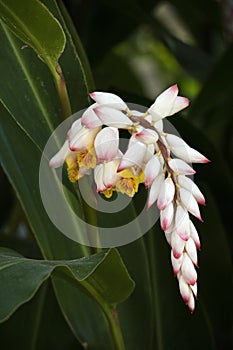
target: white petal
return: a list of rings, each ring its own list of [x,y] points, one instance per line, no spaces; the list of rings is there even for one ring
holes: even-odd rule
[[[193,293],[192,295],[191,293],[190,298],[187,305],[188,305],[190,312],[193,313],[195,309],[195,300],[193,296]]]
[[[156,177],[151,186],[148,198],[148,207],[149,209],[152,205],[157,199],[162,185],[164,181],[164,177],[165,177],[164,173],[162,173]]]
[[[196,283],[197,279],[197,274],[193,264],[191,260],[187,254],[188,253],[184,253],[183,261],[182,264],[181,269],[182,275],[185,280],[188,284],[193,285]]]
[[[171,251],[171,259],[173,270],[175,277],[179,272],[182,264],[183,258],[183,254],[181,254],[179,258],[175,258],[172,249]]]
[[[204,196],[196,184],[189,178],[185,176],[180,175],[178,178],[178,182],[180,186],[191,192],[197,201],[199,203],[203,205],[205,204],[205,200]]]
[[[86,127],[91,129],[99,127],[103,124],[102,123],[93,109],[94,108],[98,105],[96,103],[94,104],[88,108],[86,110],[83,114],[81,118],[81,121],[82,125],[86,126]]]
[[[77,119],[71,126],[70,130],[68,131],[67,136],[68,140],[72,139],[82,128],[81,119]]]
[[[206,158],[206,157],[196,150],[194,148],[188,147],[187,149],[186,147],[186,152],[185,159],[186,157],[185,161],[195,163],[209,163],[210,161],[210,160]],[[183,156],[184,158],[184,155]]]
[[[197,253],[196,246],[192,238],[191,237],[186,241],[185,246],[186,251],[193,263],[197,266]]]
[[[173,200],[175,192],[175,187],[171,177],[167,177],[163,184],[162,184],[158,199],[157,204],[158,208],[161,210],[165,209],[169,203]]]
[[[171,148],[171,150],[176,156],[189,163],[206,163],[210,161],[207,158],[197,151],[189,146],[186,142],[179,137],[175,135],[169,134],[167,134],[166,137],[168,143]]]
[[[179,192],[181,201],[186,208],[187,208],[187,210],[201,221],[203,221],[202,220],[199,209],[198,204],[196,200],[192,194],[190,192],[183,188],[180,188]]]
[[[157,155],[154,155],[147,163],[144,170],[145,180],[145,185],[146,187],[150,187],[153,181],[161,171],[161,164],[159,159]]]
[[[174,207],[172,202],[163,210],[161,210],[160,215],[160,220],[162,229],[165,231],[168,229],[172,222],[174,214]]]
[[[84,126],[82,126],[82,127],[72,138],[69,134],[69,144],[70,150],[75,151],[83,151],[88,149],[92,147],[94,142],[95,137],[98,132],[101,129],[97,128],[93,129],[89,129]]]
[[[185,141],[179,137],[175,135],[171,134],[166,134],[166,138],[167,142],[170,147],[175,147],[182,146],[180,147],[187,145]]]
[[[191,163],[208,163],[209,161],[208,159],[199,152],[192,148],[186,143],[183,140],[177,137],[177,139],[179,139],[183,142],[180,142],[180,144],[176,143],[178,144],[171,146],[171,150],[175,156],[180,158],[186,162]],[[170,137],[166,139],[171,139],[171,136],[176,137],[175,135],[170,135]]]
[[[107,189],[108,188],[113,187],[120,178],[120,175],[117,174],[117,170],[119,163],[120,159],[116,159],[109,162],[105,163],[104,162],[103,180],[103,182]]]
[[[107,105],[119,110],[123,110],[127,109],[127,106],[123,100],[118,96],[116,94],[103,92],[96,92],[98,91],[90,93],[91,98],[99,104],[102,104]]]
[[[163,131],[163,121],[161,118],[160,120],[154,123],[154,126],[157,132],[162,133]]]
[[[110,127],[105,127],[107,128],[102,129],[97,135],[94,141],[94,146],[98,161],[101,162],[105,161],[108,162],[112,160],[116,155],[118,151],[119,145],[119,134],[118,129]]]
[[[50,167],[54,168],[58,168],[58,167],[62,166],[65,161],[65,160],[69,153],[71,153],[71,152],[68,145],[68,140],[66,140],[62,147],[52,158],[49,163]]]
[[[143,161],[143,163],[145,166],[148,162],[153,156],[155,152],[155,145],[151,144],[149,144],[148,146],[147,144],[146,151]]]
[[[126,152],[123,156],[119,166],[118,169],[118,171],[120,171],[133,166],[137,166],[137,167],[141,168],[146,151],[146,145],[140,142],[137,142],[132,145],[132,146],[128,148]]]
[[[97,187],[97,191],[100,192],[104,191],[106,188],[106,187],[103,182],[103,164],[100,164],[96,166],[94,170],[94,179]]]
[[[152,121],[152,115],[148,114],[144,119],[150,123],[151,125]]]
[[[177,259],[182,255],[184,250],[185,242],[179,235],[176,231],[173,231],[172,235],[171,236],[171,245],[173,254],[176,259]]]
[[[195,297],[197,297],[197,283],[193,284],[195,285],[190,285],[190,287]]]
[[[152,115],[153,119],[153,121],[157,121],[169,115],[173,107],[176,98],[178,94],[178,89],[177,85],[173,85],[166,90],[157,97],[154,103],[148,110],[148,112]]]
[[[185,280],[181,275],[179,278],[179,287],[180,293],[185,303],[188,303],[192,293],[190,288],[186,281]]]
[[[184,175],[188,175],[195,174],[196,172],[194,169],[182,160],[180,159],[175,158],[168,161],[169,165],[173,171],[177,173],[177,174]]]
[[[158,138],[158,134],[153,130],[149,129],[144,129],[144,130],[136,134],[136,138],[140,141],[144,143],[150,145],[148,144],[153,144],[157,142]]]
[[[99,106],[95,108],[94,109],[94,110],[97,115],[104,125],[110,126],[118,128],[129,128],[133,123],[124,113],[118,110],[108,107],[103,106]]]
[[[197,249],[200,249],[200,245],[201,247],[199,236],[197,231],[194,225],[190,219],[190,224],[189,222],[190,226],[189,225],[190,232],[190,236],[194,241],[196,245]]]
[[[165,237],[169,245],[171,245],[171,238],[172,232],[168,230],[167,230],[164,232],[165,236]]]
[[[190,224],[189,215],[187,210],[182,207],[184,206],[178,205],[176,210],[175,221],[175,229],[176,229],[178,234],[181,238],[182,239],[186,241],[190,236]]]
[[[174,103],[169,115],[172,115],[187,107],[189,104],[189,99],[185,97],[179,96],[177,96]]]

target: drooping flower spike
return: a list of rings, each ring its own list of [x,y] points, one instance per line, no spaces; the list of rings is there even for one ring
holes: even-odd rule
[[[89,95],[95,101],[83,114],[81,118],[73,123],[67,135],[67,139],[62,147],[50,161],[50,166],[56,168],[66,162],[69,180],[75,183],[81,177],[90,173],[90,169],[94,168],[94,179],[97,191],[110,198],[115,190],[133,198],[140,184],[144,184],[148,191],[148,208],[156,204],[160,212],[160,221],[165,237],[171,248],[171,261],[174,273],[177,278],[181,296],[192,313],[195,308],[195,299],[197,295],[197,249],[200,249],[200,241],[198,233],[190,218],[190,214],[202,221],[199,206],[205,204],[204,196],[198,187],[188,176],[196,173],[190,163],[209,163],[208,159],[198,151],[189,146],[186,142],[176,135],[168,134],[163,131],[163,119],[176,113],[185,108],[189,105],[189,100],[184,97],[178,96],[178,85],[173,85],[158,96],[154,102],[145,113],[129,109],[126,103],[117,95],[103,92],[93,92]],[[119,129],[127,129],[131,136],[124,155],[119,148]]]

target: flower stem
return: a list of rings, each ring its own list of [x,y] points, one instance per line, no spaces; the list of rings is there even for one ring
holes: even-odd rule
[[[66,84],[62,71],[61,67],[57,62],[56,68],[51,71],[53,75],[56,88],[59,97],[62,113],[64,120],[72,114],[72,112],[69,97],[67,89]]]
[[[105,302],[96,292],[89,284],[86,288],[90,293],[92,298],[94,298],[96,301],[100,306],[107,319],[109,326],[110,331],[114,345],[114,350],[125,350],[125,346],[123,337],[118,318],[117,310],[111,305]],[[85,288],[86,282],[86,281],[82,281],[82,284]]]
[[[115,349],[118,350],[125,350],[125,346],[123,337],[120,326],[116,309],[112,309],[110,310],[107,311],[109,312],[105,315],[107,316],[110,327],[114,342],[115,342]],[[109,307],[107,308],[109,309]]]

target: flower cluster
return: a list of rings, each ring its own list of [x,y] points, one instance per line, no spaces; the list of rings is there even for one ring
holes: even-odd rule
[[[81,118],[74,122],[68,132],[66,141],[63,146],[50,162],[50,166],[56,168],[66,162],[70,181],[75,182],[84,175],[90,173],[90,169],[94,168],[94,175],[97,191],[103,194],[109,199],[114,191],[124,193],[131,197],[138,191],[139,184],[143,182],[148,191],[148,208],[156,202],[160,212],[160,219],[161,225],[171,249],[171,260],[174,272],[178,279],[181,296],[192,313],[195,307],[195,298],[197,294],[197,249],[201,249],[198,234],[190,218],[190,214],[202,221],[198,204],[205,204],[205,198],[197,186],[188,176],[196,173],[190,163],[209,163],[208,159],[200,153],[189,146],[180,137],[163,132],[163,118],[174,114],[188,106],[189,102],[187,98],[178,96],[178,88],[175,84],[159,95],[155,101],[145,113],[131,110],[121,98],[114,94],[101,92],[94,92],[89,95],[96,102],[86,109]],[[119,129],[126,129],[130,134],[127,150],[123,154],[119,147]]]

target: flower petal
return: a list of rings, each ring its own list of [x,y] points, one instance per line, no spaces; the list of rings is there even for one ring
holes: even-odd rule
[[[144,143],[149,145],[150,144],[155,144],[157,142],[158,138],[158,134],[154,130],[148,129],[144,129],[144,130],[136,134],[136,138],[140,141]]]
[[[157,132],[162,133],[163,131],[163,121],[161,118],[160,120],[154,123],[154,126]]]
[[[190,219],[190,224],[189,222],[190,226],[189,225],[190,233],[190,237],[192,238],[196,245],[197,249],[201,250],[200,249],[200,245],[201,247],[199,236],[197,231],[192,221]]]
[[[178,89],[177,85],[173,85],[160,94],[156,99],[154,103],[148,110],[148,112],[152,115],[153,119],[153,121],[157,121],[169,115],[173,107],[176,98],[178,94]]]
[[[182,160],[177,158],[175,158],[168,161],[169,165],[173,171],[177,173],[179,175],[188,175],[195,174],[196,172],[194,169]]]
[[[66,158],[71,152],[68,145],[68,141],[67,139],[61,148],[52,158],[49,163],[49,166],[53,168],[57,168],[63,165],[63,162],[64,164]]]
[[[96,103],[94,104],[88,108],[86,110],[83,114],[81,118],[81,121],[82,125],[86,126],[87,128],[92,129],[102,126],[102,122],[101,121],[98,117],[94,110],[94,109],[97,105]]]
[[[172,235],[171,236],[171,245],[173,254],[176,259],[177,259],[182,255],[184,250],[185,242],[176,231],[173,231]]]
[[[172,222],[174,214],[174,206],[172,202],[163,210],[161,210],[160,215],[160,220],[162,229],[165,231],[169,228]]]
[[[171,177],[167,177],[165,181],[163,182],[158,198],[157,205],[160,210],[162,210],[166,208],[169,203],[173,200],[175,192],[175,187]]]
[[[120,159],[115,159],[109,162],[105,163],[104,162],[103,178],[103,182],[107,189],[108,188],[113,187],[116,183],[121,177],[120,176],[117,172],[117,168],[119,164]]]
[[[131,147],[128,148],[126,152],[123,156],[119,166],[117,171],[121,171],[127,168],[134,166],[141,168],[147,148],[146,149],[146,145],[140,142],[135,142],[137,143],[133,143]]]
[[[188,211],[180,205],[178,205],[176,209],[175,222],[175,228],[178,234],[181,238],[182,239],[186,241],[189,239],[190,235],[190,223]]]
[[[185,249],[191,260],[192,260],[193,264],[197,266],[198,265],[197,258],[197,253],[196,246],[193,239],[191,237],[186,241],[185,245]]]
[[[185,303],[188,303],[192,293],[190,288],[189,285],[181,275],[179,278],[179,287],[180,293]]]
[[[103,170],[104,172],[103,164],[100,164],[96,166],[94,170],[94,179],[97,187],[97,191],[100,192],[104,191],[106,188],[106,187],[103,182]]]
[[[96,135],[99,131],[101,129],[97,128],[93,129],[89,129],[84,126],[82,126],[82,127],[72,138],[69,134],[69,144],[70,150],[75,151],[83,151],[88,149],[92,147],[94,143],[94,140]]]
[[[109,107],[103,106],[98,106],[94,108],[95,112],[104,125],[110,126],[118,128],[129,128],[133,123],[124,113],[118,110]]]
[[[195,300],[193,296],[193,293],[192,295],[191,293],[190,298],[187,305],[188,305],[190,312],[193,313],[195,309]]]
[[[187,208],[187,210],[201,221],[203,221],[201,217],[198,205],[196,200],[192,194],[190,192],[183,188],[180,188],[179,192],[181,201],[186,208]]]
[[[180,258],[175,258],[172,249],[171,251],[171,259],[173,270],[175,277],[179,272],[182,264],[183,258],[183,253],[178,257]]]
[[[154,155],[147,163],[144,170],[145,180],[145,185],[147,188],[151,186],[151,184],[153,181],[161,171],[161,164],[159,159],[157,155]]]
[[[103,162],[104,161],[108,162],[112,160],[116,155],[118,151],[119,145],[119,134],[118,129],[110,127],[103,128],[96,136],[94,141],[94,145],[97,158],[99,162]]]
[[[119,110],[123,110],[127,109],[127,105],[126,104],[120,97],[115,94],[111,93],[101,92],[96,91],[91,93],[90,94],[91,98],[99,104],[100,104],[108,105],[110,107],[112,107]]]
[[[189,104],[189,99],[185,97],[179,96],[177,96],[171,110],[169,115],[172,115],[187,107]]]
[[[82,128],[81,119],[77,119],[77,120],[73,122],[70,129],[67,134],[67,139],[69,140],[73,138]]]
[[[183,262],[182,261],[181,272],[183,277],[188,284],[193,285],[196,283],[197,279],[197,274],[193,264],[191,260],[187,254],[188,253],[184,253]]]
[[[204,196],[196,184],[189,178],[185,176],[181,175],[178,178],[178,184],[183,188],[191,192],[199,204],[205,205],[205,198]]]
[[[157,199],[162,185],[164,181],[164,177],[165,177],[164,173],[162,173],[156,177],[152,184],[150,188],[150,190],[148,198],[148,208],[150,208]]]

